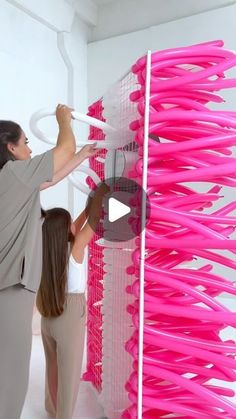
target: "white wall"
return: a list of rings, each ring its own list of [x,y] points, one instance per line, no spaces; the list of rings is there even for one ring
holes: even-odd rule
[[[70,54],[70,59],[73,64],[74,78],[74,108],[83,113],[87,113],[88,104],[87,93],[88,84],[87,77],[88,70],[87,61],[87,45],[88,27],[76,16],[72,29],[72,34],[68,37],[66,45]],[[73,193],[73,199],[74,217],[76,217],[80,211],[84,209],[87,197],[77,189],[72,186],[70,189]],[[89,127],[88,125],[75,121],[73,125],[77,140],[86,142],[88,137]],[[78,172],[78,177],[82,178],[86,178]],[[87,162],[82,163],[87,165]]]
[[[0,114],[0,119],[11,119],[20,123],[30,140],[30,147],[35,155],[43,152],[52,147],[35,138],[29,129],[29,120],[32,113],[43,107],[54,107],[58,103],[67,103],[67,70],[57,46],[57,32],[49,28],[26,13],[5,0],[1,0],[0,37],[2,41],[0,47],[0,89],[1,93]],[[64,33],[65,45],[74,68],[74,107],[82,111],[87,111],[87,83],[86,79],[87,69],[87,28],[76,16],[70,33]],[[49,190],[42,193],[42,203],[44,207],[59,206],[68,208],[68,190],[67,179]],[[47,127],[49,133],[57,137],[57,126],[54,118],[47,118],[51,121],[42,121],[42,127]],[[76,131],[81,139],[86,140],[86,127],[76,125]],[[77,195],[75,202],[76,212],[81,208],[82,204]]]

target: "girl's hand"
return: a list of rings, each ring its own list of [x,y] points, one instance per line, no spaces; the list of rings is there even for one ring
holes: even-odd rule
[[[95,190],[95,195],[103,196],[110,192],[110,187],[104,182],[102,182],[99,187]]]
[[[60,126],[66,125],[70,125],[72,117],[71,113],[73,110],[73,109],[65,105],[59,104],[58,105],[56,109],[56,118],[59,125]]]
[[[96,149],[96,144],[98,143],[94,142],[96,143],[86,145],[80,150],[78,154],[81,156],[83,160],[87,159],[88,158],[95,156],[98,152],[100,150]]]

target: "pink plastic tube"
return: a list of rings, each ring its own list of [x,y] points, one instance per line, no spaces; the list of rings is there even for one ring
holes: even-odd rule
[[[143,418],[164,418],[174,414],[180,417],[213,418],[236,418],[236,406],[223,397],[233,397],[235,392],[224,387],[224,383],[208,384],[209,380],[213,378],[230,382],[236,382],[236,343],[231,339],[224,341],[221,334],[227,326],[236,327],[236,313],[228,308],[223,300],[217,298],[224,292],[231,296],[236,296],[234,277],[231,271],[236,269],[235,257],[236,241],[233,237],[236,225],[236,218],[233,213],[236,203],[224,204],[223,197],[225,190],[236,186],[236,160],[232,155],[232,147],[236,145],[236,113],[234,109],[225,111],[220,108],[211,111],[211,101],[218,107],[225,100],[215,91],[236,86],[236,79],[227,76],[225,71],[236,66],[236,54],[223,48],[223,41],[217,40],[196,45],[155,52],[151,58],[148,157],[147,168],[148,172],[147,189],[150,205],[150,215],[145,232],[144,291],[144,337],[143,354],[139,353],[138,339],[139,321],[140,272],[141,241],[139,236],[135,241],[136,248],[132,255],[132,265],[125,268],[131,279],[125,290],[133,300],[127,307],[133,326],[133,332],[125,347],[134,360],[132,372],[125,385],[131,404],[122,415],[123,419],[137,419],[138,375],[138,358],[143,355]],[[132,68],[139,87],[130,94],[130,99],[136,107],[138,116],[129,125],[138,148],[138,158],[128,175],[142,186],[143,158],[146,75],[146,57],[141,57]],[[133,197],[133,205],[137,205],[137,215],[140,215],[141,195]],[[132,217],[129,222],[135,230],[139,222]],[[217,273],[218,266],[227,267],[221,275]],[[97,260],[94,253],[93,258],[94,265]]]

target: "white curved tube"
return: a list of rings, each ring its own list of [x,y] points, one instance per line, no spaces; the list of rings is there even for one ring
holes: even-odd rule
[[[31,116],[29,124],[31,130],[36,137],[45,142],[53,145],[57,144],[55,138],[51,138],[46,136],[38,127],[38,123],[40,119],[42,119],[46,117],[55,115],[56,111],[51,109],[42,109],[36,112]],[[72,111],[72,115],[75,119],[93,126],[99,128],[108,133],[117,131],[112,127],[104,122],[97,119],[89,116],[85,114],[80,113],[76,111]],[[113,142],[105,141],[98,141],[97,148],[104,148],[108,149],[117,147]],[[77,142],[77,146],[83,146],[87,144],[93,144],[95,141],[89,141],[85,143],[83,142]]]
[[[87,195],[89,195],[91,191],[88,186],[85,185],[77,179],[76,180],[75,175],[73,171],[68,177],[72,184],[79,190]],[[102,182],[98,175],[97,175],[95,171],[88,167],[83,165],[81,165],[74,171],[79,171],[85,173],[92,178],[92,179],[95,183],[97,185]]]
[[[99,128],[106,132],[113,132],[116,130],[108,124],[96,118],[89,116],[85,114],[80,113],[76,111],[72,111],[72,115],[74,118],[75,119],[79,121],[84,122],[97,128]]]

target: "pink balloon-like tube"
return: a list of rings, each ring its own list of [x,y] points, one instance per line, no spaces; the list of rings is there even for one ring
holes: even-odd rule
[[[175,80],[171,80],[160,82],[153,82],[153,86],[159,90],[160,91],[167,89],[172,89],[184,84],[191,83],[216,74],[219,72],[224,71],[236,65],[236,57],[224,61],[211,67],[197,72],[192,72],[194,73],[189,72],[188,76],[186,76],[174,79]],[[178,58],[175,63],[178,64]],[[165,62],[165,65],[168,66],[168,63]],[[152,80],[151,82],[151,87],[152,85]]]
[[[236,417],[236,408],[233,404],[228,401],[224,400],[208,390],[208,389],[204,388],[193,382],[172,372],[163,369],[155,366],[146,365],[144,356],[144,373],[151,375],[158,376],[165,380],[174,382],[184,388],[188,391],[189,390],[193,392],[196,396],[200,396],[207,402],[212,404],[214,403],[217,407],[225,409],[232,417]]]

